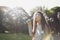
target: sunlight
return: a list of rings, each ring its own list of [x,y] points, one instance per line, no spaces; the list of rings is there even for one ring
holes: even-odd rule
[[[22,7],[28,12],[33,8],[37,6],[42,6],[43,7],[44,6],[49,9],[55,6],[60,6],[60,0],[0,0],[0,6],[7,6],[11,8],[18,7]],[[52,5],[52,6],[51,7],[51,5]]]
[[[45,37],[43,40],[53,40],[53,38],[52,34],[49,34],[46,36]]]

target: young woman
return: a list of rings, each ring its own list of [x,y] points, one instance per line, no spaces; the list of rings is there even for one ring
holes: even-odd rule
[[[46,23],[45,19],[43,15],[44,14],[40,12],[36,12],[33,17],[33,31],[32,29],[33,36],[32,40],[43,40],[44,35],[46,35],[49,31],[49,27],[47,27],[48,25]]]

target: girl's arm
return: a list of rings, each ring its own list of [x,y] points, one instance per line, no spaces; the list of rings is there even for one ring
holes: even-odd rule
[[[34,36],[36,32],[37,22],[33,22],[33,27],[32,31],[33,35]]]

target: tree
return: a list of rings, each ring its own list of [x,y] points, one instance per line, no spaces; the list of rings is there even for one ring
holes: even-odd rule
[[[29,16],[25,10],[23,8],[17,7],[18,8],[14,8],[8,11],[5,16],[3,20],[3,24],[9,31],[14,33],[16,32],[19,33],[17,32],[27,33],[28,35],[28,27],[26,23],[26,19],[27,20]]]
[[[8,10],[9,8],[5,6],[0,6],[0,33],[4,32],[6,29],[3,24],[4,15]]]

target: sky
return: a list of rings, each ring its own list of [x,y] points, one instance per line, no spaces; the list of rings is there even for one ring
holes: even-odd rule
[[[0,6],[6,6],[12,8],[17,7],[21,7],[27,11],[28,12],[33,8],[37,7],[38,6],[43,6],[41,7],[45,6],[45,8],[51,9],[51,8],[56,6],[60,6],[60,0],[0,0]]]

